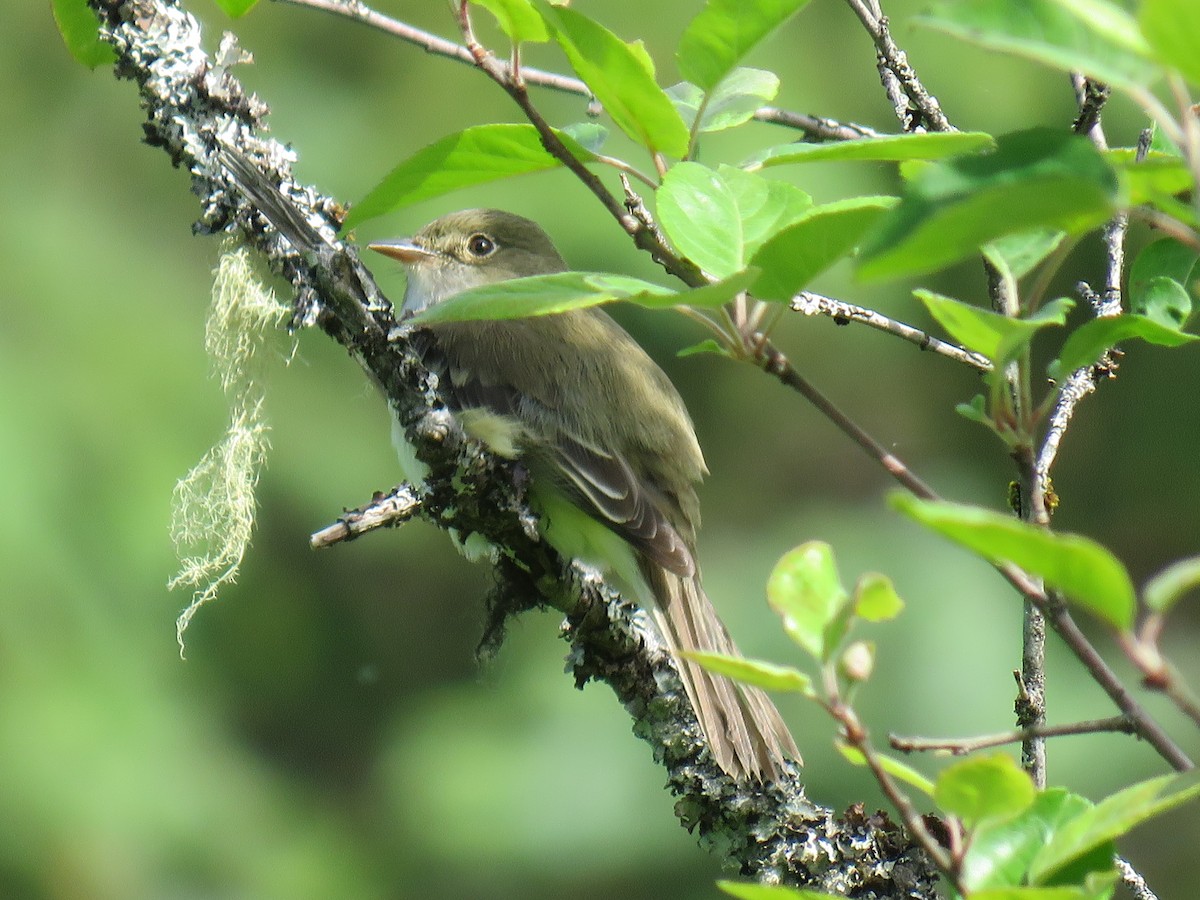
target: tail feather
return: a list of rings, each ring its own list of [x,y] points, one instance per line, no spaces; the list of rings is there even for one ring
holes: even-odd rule
[[[697,651],[741,655],[696,577],[684,579],[654,566],[655,572],[646,572],[658,601],[655,616],[669,648],[676,657],[681,679],[717,762],[723,771],[735,778],[748,776],[759,781],[776,777],[784,759],[800,760],[800,755],[790,732],[772,701],[758,688],[733,682],[679,656],[681,652]]]

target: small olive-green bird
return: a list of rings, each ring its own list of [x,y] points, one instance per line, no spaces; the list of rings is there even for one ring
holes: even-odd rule
[[[793,740],[773,703],[760,691],[714,675],[676,654],[695,650],[737,654],[735,646],[703,590],[695,555],[699,508],[695,485],[707,471],[689,414],[668,377],[618,324],[597,308],[514,320],[441,323],[426,326],[431,339],[425,361],[442,375],[449,400],[464,429],[501,457],[521,460],[530,475],[530,499],[545,539],[565,558],[575,558],[602,571],[621,592],[652,610],[719,766],[729,775],[759,780],[777,775],[782,760],[800,758]],[[425,226],[413,238],[370,244],[370,248],[404,263],[408,276],[403,311],[414,314],[468,289],[514,278],[565,271],[567,266],[547,235],[535,222],[500,210],[472,209],[446,215]],[[396,438],[406,477],[421,481],[426,474],[400,432]]]

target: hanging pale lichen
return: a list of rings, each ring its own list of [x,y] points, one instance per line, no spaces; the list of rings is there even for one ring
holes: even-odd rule
[[[256,503],[255,489],[268,446],[268,427],[264,418],[263,352],[269,330],[274,330],[291,311],[255,278],[246,249],[224,251],[215,272],[211,309],[206,327],[206,350],[230,404],[230,424],[225,435],[174,488],[171,533],[181,569],[168,583],[170,590],[183,586],[194,589],[191,602],[177,619],[177,636],[182,656],[185,630],[198,609],[216,596],[222,586],[234,581],[252,533]]]

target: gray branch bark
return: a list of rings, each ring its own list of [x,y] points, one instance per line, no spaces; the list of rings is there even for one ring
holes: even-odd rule
[[[937,875],[909,838],[882,813],[871,815],[856,806],[840,817],[808,800],[796,768],[776,783],[760,785],[732,782],[713,762],[666,650],[642,610],[624,600],[594,573],[560,559],[537,537],[536,522],[525,504],[522,474],[463,437],[439,396],[436,378],[423,368],[385,298],[351,246],[340,243],[335,232],[340,205],[313,188],[296,183],[291,173],[292,152],[261,134],[267,106],[244,91],[229,69],[246,58],[228,34],[212,58],[203,51],[198,23],[174,0],[91,0],[117,53],[116,75],[136,82],[146,115],[145,140],[189,172],[203,211],[194,229],[200,234],[230,232],[257,249],[294,288],[294,327],[317,327],[342,344],[386,395],[432,475],[415,493],[418,516],[461,534],[481,533],[499,548],[497,589],[490,599],[493,638],[498,639],[507,616],[547,604],[565,612],[569,666],[578,685],[594,680],[608,683],[633,720],[633,731],[646,741],[667,771],[680,819],[731,866],[757,881],[804,886],[856,898],[934,898]]]

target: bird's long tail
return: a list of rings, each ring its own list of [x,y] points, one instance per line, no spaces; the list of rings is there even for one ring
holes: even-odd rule
[[[704,591],[698,577],[680,577],[655,566],[653,572],[646,572],[658,601],[654,616],[675,658],[683,684],[718,764],[726,773],[735,778],[750,777],[759,781],[776,777],[785,758],[800,762],[800,755],[793,738],[776,707],[763,691],[708,672],[695,663],[680,657],[680,652],[699,651],[741,656],[737,648]]]

